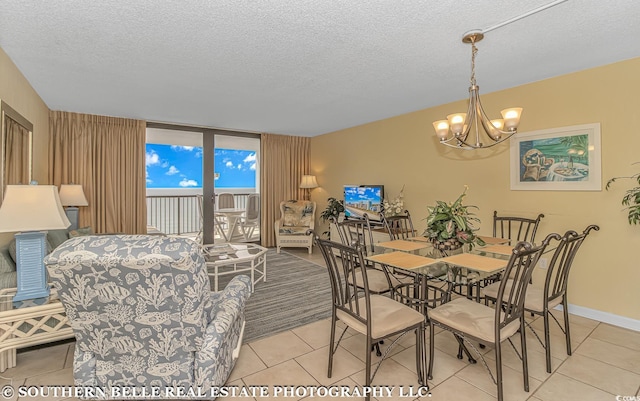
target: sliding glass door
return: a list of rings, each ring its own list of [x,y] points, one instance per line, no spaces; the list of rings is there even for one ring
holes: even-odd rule
[[[260,240],[259,175],[260,139],[257,135],[217,130],[149,123],[147,131],[146,166],[147,198],[147,217],[148,231],[196,238],[206,243],[235,242],[252,242]]]
[[[214,180],[215,214],[216,234],[231,242],[254,242],[260,240],[259,162],[260,154],[260,138],[223,134],[217,132],[214,136]]]

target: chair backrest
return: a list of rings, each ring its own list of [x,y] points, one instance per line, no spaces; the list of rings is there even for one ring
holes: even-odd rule
[[[69,239],[44,259],[52,281],[63,304],[76,338],[76,359],[92,360],[99,373],[91,385],[129,385],[132,374],[142,386],[141,377],[147,380],[146,385],[150,385],[161,376],[171,377],[173,385],[190,385],[193,378],[194,354],[201,346],[212,307],[210,285],[204,259],[198,244],[187,238],[137,235],[111,235],[107,236],[86,236]]]
[[[247,199],[245,215],[245,222],[254,222],[259,220],[260,216],[260,194],[250,194]]]
[[[335,308],[352,316],[365,325],[370,325],[371,317],[370,296],[366,269],[359,268],[364,265],[364,255],[360,246],[352,247],[328,240],[324,240],[314,234],[314,239],[317,246],[321,251],[327,267],[329,274],[332,291],[332,301]],[[362,281],[362,285],[356,286],[350,284]],[[364,306],[358,301],[364,296]]]
[[[544,292],[546,299],[543,304],[546,308],[548,302],[566,294],[569,274],[574,258],[587,236],[591,230],[599,230],[598,225],[590,225],[580,234],[572,230],[567,231],[562,238],[551,259],[546,276],[544,288]]]
[[[542,244],[536,247],[529,242],[520,241],[515,245],[504,273],[504,277],[512,278],[508,280],[501,280],[496,298],[496,339],[500,338],[499,335],[501,329],[513,321],[520,318],[523,314],[526,291],[530,281],[533,271],[538,260],[552,239],[560,240],[560,234],[548,234]]]
[[[288,201],[284,201],[280,203],[282,226],[287,227],[308,227],[313,230],[314,224],[316,203],[308,200],[290,200]]]
[[[385,217],[384,214],[381,214],[381,218],[385,229],[389,234],[391,240],[405,239],[410,238],[415,236],[414,226],[413,226],[409,211],[405,209],[404,214],[389,217]]]
[[[233,194],[229,193],[221,193],[218,195],[217,208],[220,209],[235,208],[235,198]]]
[[[360,246],[364,253],[366,255],[374,251],[374,245],[371,225],[366,213],[363,219],[350,219],[346,218],[340,222],[334,221],[339,234],[341,243],[344,245],[352,247]]]
[[[498,216],[496,211],[494,211],[493,218],[493,237],[507,238],[510,239],[512,245],[517,242],[520,241],[535,243],[535,238],[539,223],[544,214],[540,214],[534,219],[520,217],[506,216]]]

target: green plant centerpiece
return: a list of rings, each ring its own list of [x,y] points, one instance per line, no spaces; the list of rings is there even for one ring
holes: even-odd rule
[[[613,183],[621,179],[628,179],[637,182],[638,186],[627,190],[624,195],[621,202],[628,214],[628,221],[630,225],[635,225],[640,224],[640,172],[631,176],[623,177],[615,177],[609,180],[606,185],[607,191]]]
[[[337,220],[340,214],[345,211],[343,201],[332,197],[327,199],[327,205],[325,209],[321,212],[320,216],[323,222],[327,222],[332,217]],[[322,235],[327,235],[327,237],[330,237],[330,231],[324,231]]]
[[[463,193],[452,203],[447,203],[443,201],[436,201],[436,206],[428,206],[428,215],[426,219],[427,227],[423,235],[430,239],[436,249],[443,251],[446,250],[454,250],[460,248],[465,244],[482,246],[486,243],[475,234],[478,229],[473,224],[481,222],[469,209],[477,209],[477,206],[468,205],[464,205],[463,202],[468,187],[466,185]]]

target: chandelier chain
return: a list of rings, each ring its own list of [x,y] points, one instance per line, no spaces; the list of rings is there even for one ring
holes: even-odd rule
[[[470,82],[471,86],[476,86],[475,67],[475,60],[478,50],[475,44],[475,42],[472,38],[471,45],[472,43],[472,49],[471,70],[471,75]]]

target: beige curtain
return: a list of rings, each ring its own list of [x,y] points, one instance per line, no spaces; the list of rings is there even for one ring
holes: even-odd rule
[[[25,184],[29,184],[30,177],[29,176],[30,165],[29,154],[30,149],[29,136],[29,130],[7,116],[5,116],[5,141],[4,145],[5,153],[5,159],[4,172],[5,176],[4,185]]]
[[[145,121],[56,111],[50,111],[49,181],[54,185],[69,184],[81,184],[90,206],[80,207],[79,226],[91,226],[95,233],[124,233],[133,234],[146,233],[146,193],[145,160],[146,125]]]
[[[295,199],[304,199],[304,190],[299,188],[302,176],[308,173],[310,165],[310,138],[270,134],[261,134],[261,141],[261,208],[262,212],[261,231],[261,242],[263,246],[270,247],[275,246],[274,221],[280,217],[279,205],[281,201]]]

